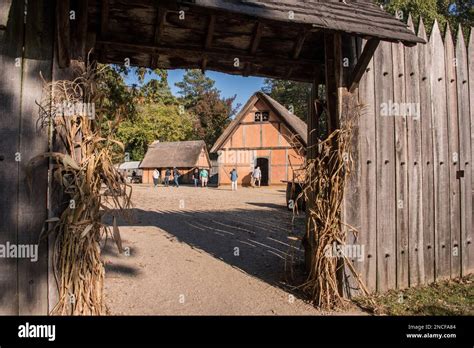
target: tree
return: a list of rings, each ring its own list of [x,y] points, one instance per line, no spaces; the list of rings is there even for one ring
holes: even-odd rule
[[[201,70],[194,69],[190,70],[187,70],[183,77],[183,81],[174,84],[180,89],[178,93],[182,96],[181,101],[186,108],[190,108],[194,107],[204,94],[210,91],[214,90],[215,81],[204,75]]]
[[[196,116],[195,131],[197,137],[204,140],[209,148],[211,147],[223,131],[230,121],[236,110],[233,106],[236,96],[229,98],[222,98],[219,91],[214,86],[216,82],[206,76],[199,70],[188,70],[183,77],[183,81],[176,83],[176,86],[180,89],[178,93],[182,96],[179,100],[188,112],[192,113]]]
[[[311,90],[311,84],[307,83],[270,79],[264,79],[264,86],[262,90],[306,122],[308,115],[308,107]]]
[[[221,98],[220,94],[217,90],[213,89],[202,94],[194,107],[189,110],[196,115],[197,121],[195,127],[196,133],[199,138],[204,140],[210,148],[214,144],[230,122],[231,116],[235,113],[232,108],[232,105],[235,99],[235,96],[231,98]]]
[[[158,140],[162,142],[169,141],[178,141],[189,140],[194,137],[194,127],[195,121],[192,114],[181,111],[177,105],[151,104],[147,104],[138,107],[138,116],[137,120],[126,120],[119,126],[118,133],[118,137],[125,145],[125,151],[130,153],[131,160],[142,160],[150,144],[154,141]]]
[[[456,30],[460,23],[465,30],[464,34],[467,35],[470,27],[474,26],[474,7],[471,0],[376,0],[382,5],[386,11],[395,15],[401,20],[407,22],[409,12],[417,22],[420,16],[423,18],[427,31],[430,32],[435,20],[439,22],[440,28],[444,28],[448,22],[452,28]]]

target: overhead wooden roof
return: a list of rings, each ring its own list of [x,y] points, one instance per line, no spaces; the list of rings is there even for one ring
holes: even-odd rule
[[[292,113],[277,101],[266,94],[260,91],[252,95],[236,117],[229,125],[217,140],[210,151],[212,153],[219,151],[229,138],[236,130],[242,120],[248,113],[251,108],[260,100],[264,102],[275,114],[275,115],[281,119],[295,136],[295,140],[298,140],[303,146],[307,147],[307,124],[297,116]]]
[[[198,68],[247,76],[251,75],[305,81],[311,81],[324,67],[324,33],[330,31],[342,32],[368,39],[375,38],[412,44],[423,41],[407,29],[406,25],[386,13],[379,7],[369,1],[355,0],[336,1],[294,0],[188,0],[184,1],[160,0],[88,0],[88,31],[96,34],[93,43],[99,62],[124,64],[127,58],[132,65],[172,69],[177,68]]]

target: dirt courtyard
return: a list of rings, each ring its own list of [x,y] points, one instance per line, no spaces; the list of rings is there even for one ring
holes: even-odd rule
[[[133,218],[131,222],[120,221],[119,225],[125,253],[119,255],[115,244],[109,240],[103,252],[106,268],[105,293],[108,310],[111,315],[299,315],[323,314],[297,296],[285,281],[285,261],[290,257],[301,260],[303,256],[297,237],[304,232],[291,226],[291,213],[286,209],[284,188],[240,188],[236,193],[227,188],[161,187],[155,188],[144,185],[133,185]]]

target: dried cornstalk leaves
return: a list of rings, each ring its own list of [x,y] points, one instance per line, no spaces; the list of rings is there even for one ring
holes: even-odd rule
[[[123,145],[113,138],[113,131],[103,135],[99,124],[102,120],[99,108],[95,108],[95,104],[100,98],[95,88],[95,82],[98,72],[92,64],[84,71],[79,72],[79,77],[72,81],[59,81],[51,83],[44,83],[43,97],[40,103],[40,125],[53,128],[60,141],[65,153],[50,152],[33,159],[29,165],[29,174],[37,162],[45,158],[52,158],[56,165],[53,175],[56,184],[60,186],[64,193],[63,199],[67,206],[60,216],[48,220],[55,223],[53,228],[48,233],[52,232],[56,234],[54,249],[54,272],[58,284],[59,300],[51,313],[57,315],[99,315],[105,313],[103,294],[104,266],[100,256],[100,240],[107,235],[109,229],[101,222],[104,214],[122,211],[130,206],[131,188],[123,179],[114,166],[114,161],[117,157],[117,145],[123,149]],[[86,115],[79,110],[69,109],[69,113],[64,113],[65,107],[77,105],[93,105],[98,114]],[[120,237],[116,223],[113,230],[114,238],[121,249]],[[118,125],[120,118],[119,113],[111,123]]]

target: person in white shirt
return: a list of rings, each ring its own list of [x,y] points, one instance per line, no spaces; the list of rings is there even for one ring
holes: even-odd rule
[[[157,187],[159,183],[160,173],[158,169],[156,168],[153,172],[153,181],[155,189]]]
[[[257,184],[258,181],[258,187],[260,187],[261,183],[261,178],[262,174],[260,168],[257,166],[254,170],[252,175],[254,180],[254,184]]]

